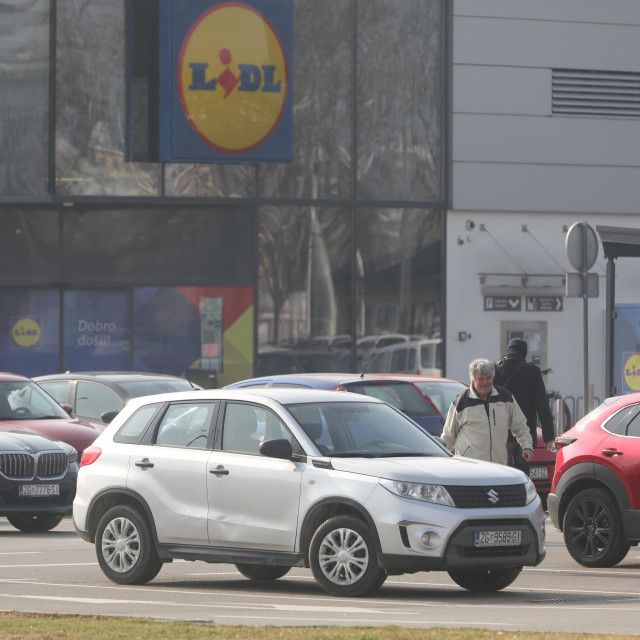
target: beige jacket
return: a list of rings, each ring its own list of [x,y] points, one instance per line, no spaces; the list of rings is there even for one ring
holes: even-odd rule
[[[510,429],[523,449],[533,449],[531,433],[527,425],[526,418],[510,392],[502,387],[493,387],[487,402],[483,402],[471,387],[458,395],[449,409],[442,436],[448,448],[459,455],[507,465],[507,442],[508,432]]]

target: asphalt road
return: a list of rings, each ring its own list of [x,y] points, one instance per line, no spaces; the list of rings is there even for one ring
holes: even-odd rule
[[[624,562],[612,569],[587,570],[573,561],[566,550],[560,534],[548,525],[548,547],[546,560],[537,568],[526,568],[511,587],[494,594],[472,594],[460,588],[444,572],[422,573],[389,578],[374,597],[351,599],[334,598],[327,595],[315,584],[309,570],[295,569],[275,582],[258,584],[242,577],[233,566],[179,561],[166,565],[152,582],[142,586],[118,586],[105,578],[98,566],[93,546],[78,538],[68,518],[49,534],[21,534],[0,517],[0,610],[138,616],[224,624],[275,625],[335,625],[362,626],[397,625],[408,627],[474,627],[510,631],[520,630],[640,634],[640,548],[632,547]]]

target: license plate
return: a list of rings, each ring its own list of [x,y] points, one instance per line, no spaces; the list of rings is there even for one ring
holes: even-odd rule
[[[548,467],[534,467],[530,469],[529,477],[533,479],[548,479]]]
[[[509,530],[505,531],[476,531],[475,533],[474,546],[479,547],[514,546],[521,544],[521,531],[517,530]]]
[[[23,497],[59,496],[60,492],[58,484],[28,484],[26,485],[19,485],[19,495]]]

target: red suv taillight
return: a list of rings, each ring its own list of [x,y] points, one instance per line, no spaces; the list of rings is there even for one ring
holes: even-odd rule
[[[563,436],[557,436],[554,441],[555,446],[557,450],[558,450],[566,446],[571,444],[576,441],[576,438],[569,437]]]
[[[91,446],[84,450],[82,454],[81,462],[81,466],[86,466],[91,464],[95,462],[102,453],[102,449],[96,446]]]

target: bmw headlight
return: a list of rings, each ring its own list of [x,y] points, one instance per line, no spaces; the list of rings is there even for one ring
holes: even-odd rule
[[[537,491],[535,485],[532,480],[528,478],[525,484],[525,492],[526,496],[525,500],[525,504],[528,504],[534,500],[537,495]]]
[[[450,495],[444,486],[435,484],[419,483],[381,479],[380,484],[391,492],[401,497],[419,500],[454,507],[455,505]]]
[[[68,452],[69,465],[74,463],[77,462],[78,458],[78,453],[76,449],[75,448]]]

